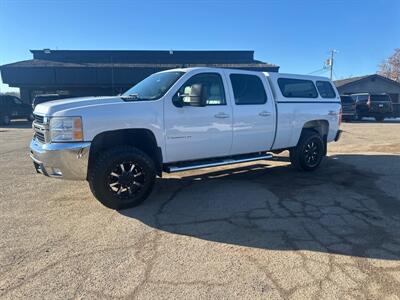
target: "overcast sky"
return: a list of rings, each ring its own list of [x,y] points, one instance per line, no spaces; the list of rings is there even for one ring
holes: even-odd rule
[[[138,49],[157,50],[255,50],[255,58],[281,66],[280,71],[306,74],[321,69],[330,49],[337,49],[335,68],[335,79],[353,76],[375,73],[380,62],[391,54],[395,48],[400,48],[400,0],[329,0],[324,1],[276,0],[259,1],[255,0],[212,0],[198,1],[160,0],[132,1],[48,0],[20,1],[0,0],[0,65],[33,58],[28,49],[101,49],[134,50]],[[9,90],[6,85],[1,85],[1,91]],[[321,71],[316,75],[329,75]]]

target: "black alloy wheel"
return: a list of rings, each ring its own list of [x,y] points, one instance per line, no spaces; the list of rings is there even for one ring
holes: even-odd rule
[[[308,141],[304,148],[304,160],[308,167],[312,168],[319,164],[321,156],[321,152],[322,150],[320,146],[320,143],[315,138]]]
[[[156,172],[154,163],[148,155],[139,149],[129,146],[121,146],[104,151],[99,154],[97,158],[89,165],[88,181],[93,195],[104,205],[113,209],[123,209],[137,206],[147,198],[151,192],[155,182]]]
[[[114,193],[117,197],[122,199],[127,198],[134,196],[138,194],[145,183],[145,174],[141,166],[137,162],[131,161],[126,161],[128,162],[123,162],[113,168],[108,177],[107,182],[110,192]]]
[[[293,166],[299,170],[306,171],[312,171],[316,169],[320,164],[326,152],[325,149],[325,144],[320,134],[313,130],[307,129],[302,132],[299,142],[296,147],[290,149],[290,160]]]

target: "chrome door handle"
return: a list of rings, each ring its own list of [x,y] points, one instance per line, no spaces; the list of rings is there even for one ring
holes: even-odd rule
[[[229,118],[229,115],[225,113],[217,113],[219,114],[215,114],[214,117],[217,118]]]
[[[267,111],[263,111],[259,113],[259,115],[264,117],[272,115],[270,114],[272,113]]]

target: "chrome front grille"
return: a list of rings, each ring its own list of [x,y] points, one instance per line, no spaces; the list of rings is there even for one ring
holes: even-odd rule
[[[39,132],[35,132],[35,135],[34,135],[36,139],[37,140],[42,143],[45,143],[45,135],[43,133]]]
[[[46,123],[46,119],[45,117],[40,115],[34,114],[33,131],[34,129],[34,139],[41,143],[46,143],[48,139],[47,137],[48,135],[48,126]]]
[[[41,115],[34,114],[34,121],[39,124],[43,124],[44,122],[44,116],[39,116]]]

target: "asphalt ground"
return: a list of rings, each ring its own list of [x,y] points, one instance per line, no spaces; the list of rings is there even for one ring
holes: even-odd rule
[[[319,169],[312,173],[297,172],[291,168],[285,152],[273,160],[173,174],[157,180],[156,187],[148,200],[141,207],[120,211],[108,210],[93,198],[86,183],[52,179],[36,174],[28,154],[28,146],[32,133],[28,122],[14,122],[12,126],[0,128],[0,298],[49,299],[89,298],[192,299],[210,298],[227,299],[400,299],[400,122],[390,120],[380,123],[366,122],[342,124],[344,133],[340,142],[329,144],[329,154]]]

